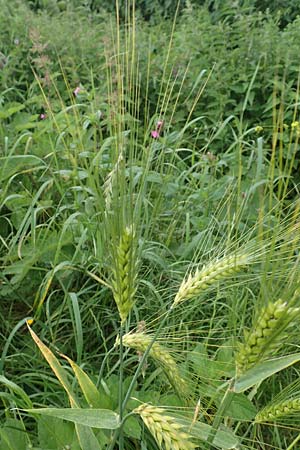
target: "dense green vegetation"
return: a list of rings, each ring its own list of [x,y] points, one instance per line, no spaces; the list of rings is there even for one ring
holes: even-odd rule
[[[37,0],[0,2],[0,360],[0,450],[35,450],[231,449],[297,449],[299,438],[299,302],[299,177],[300,161],[299,76],[300,8],[297,1],[275,2],[237,1],[155,1],[119,2]]]

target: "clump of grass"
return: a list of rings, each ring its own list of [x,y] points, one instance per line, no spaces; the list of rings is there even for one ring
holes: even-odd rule
[[[238,254],[236,255],[232,255],[226,256],[215,262],[210,263],[202,268],[201,270],[197,269],[193,275],[190,273],[186,279],[182,283],[175,297],[174,306],[200,294],[203,291],[215,283],[236,273],[246,266],[250,261],[248,254]]]
[[[134,410],[135,413],[140,415],[144,423],[154,437],[160,449],[165,448],[165,450],[192,450],[197,446],[190,441],[190,437],[184,430],[184,426],[178,422],[173,417],[166,415],[164,409],[147,404],[143,404]]]
[[[238,350],[236,356],[236,366],[237,374],[239,375],[255,365],[268,356],[279,347],[284,337],[285,332],[299,313],[299,308],[289,306],[287,302],[280,299],[275,302],[269,302],[261,311],[256,321],[253,325],[251,330],[244,333],[244,342],[238,344]]]
[[[115,251],[115,259],[113,262],[113,271],[112,288],[114,297],[119,313],[121,319],[121,323],[125,322],[134,304],[134,298],[136,291],[137,267],[137,258],[135,244],[135,231],[133,226],[126,226],[120,238],[119,243]]]
[[[187,383],[185,379],[181,376],[177,365],[169,350],[164,347],[156,341],[152,346],[148,355],[153,358],[155,362],[161,366],[165,372],[170,382],[180,397],[185,398],[189,397],[189,388]],[[144,353],[151,344],[153,339],[153,337],[143,332],[138,332],[134,333],[129,333],[123,336],[123,345],[130,348],[135,349],[140,353]]]

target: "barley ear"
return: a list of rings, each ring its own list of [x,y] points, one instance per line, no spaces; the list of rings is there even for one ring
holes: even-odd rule
[[[237,254],[223,257],[222,259],[218,260],[203,267],[200,271],[198,268],[192,276],[191,272],[183,281],[176,295],[173,303],[173,307],[180,303],[198,295],[217,282],[230,276],[238,272],[250,262],[250,257],[246,254]]]
[[[147,404],[142,404],[133,411],[140,416],[146,426],[154,437],[160,449],[171,450],[192,450],[196,448],[196,445],[191,442],[189,434],[184,431],[184,426],[177,421],[173,417],[166,415],[164,409]]]
[[[135,234],[133,226],[129,226],[124,229],[114,253],[113,268],[112,270],[113,278],[111,283],[113,292],[114,299],[118,308],[119,314],[121,319],[121,323],[125,322],[134,304],[134,299],[136,291],[137,270],[138,264],[135,243]]]
[[[285,332],[299,313],[299,308],[289,307],[287,303],[280,299],[275,302],[269,302],[267,306],[261,310],[260,314],[254,323],[251,330],[245,333],[244,342],[238,344],[236,356],[236,368],[238,376],[255,365],[268,357],[281,346],[283,340],[286,336]]]
[[[299,414],[300,410],[300,398],[291,399],[279,402],[273,405],[267,406],[256,415],[255,420],[258,423],[274,421],[285,416],[290,416],[294,414]]]
[[[190,395],[189,388],[185,379],[181,376],[177,365],[169,350],[157,342],[154,342],[149,353],[149,355],[164,371],[169,381],[180,397],[186,400]],[[141,353],[144,353],[152,342],[153,337],[143,332],[139,332],[135,333],[128,333],[123,336],[123,345],[136,350]]]

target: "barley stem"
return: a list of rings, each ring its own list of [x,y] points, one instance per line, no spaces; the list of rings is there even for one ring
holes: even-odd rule
[[[289,446],[286,450],[292,450],[299,441],[300,439],[300,433]]]
[[[140,361],[132,379],[128,389],[125,396],[122,406],[122,412],[124,413],[126,407],[132,393],[134,387],[139,375],[143,368],[146,360],[150,352],[153,345],[156,341],[159,335],[159,334],[171,312],[172,312],[172,308],[170,308],[162,319],[160,323],[157,328],[152,340],[149,344],[148,348],[145,351]],[[113,435],[111,443],[108,450],[114,450],[114,446],[118,438],[120,432],[120,428],[116,429]]]
[[[119,348],[120,346],[119,355],[120,362],[119,377],[119,394],[118,392],[119,398],[119,414],[120,422],[122,422],[123,418],[123,410],[122,406],[123,400],[123,326],[121,323],[120,327],[119,336],[120,341]],[[123,450],[124,448],[124,438],[123,429],[120,429],[119,442],[119,450]]]
[[[208,437],[207,442],[210,444],[212,444],[222,421],[223,420],[227,410],[231,404],[233,399],[234,393],[232,389],[235,379],[233,378],[229,383],[228,387],[224,395],[213,422],[211,431]]]

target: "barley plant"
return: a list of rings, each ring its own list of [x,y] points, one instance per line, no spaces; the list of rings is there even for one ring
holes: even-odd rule
[[[239,2],[239,15],[231,2],[174,2],[121,0],[102,2],[7,2],[0,0],[0,43],[0,183],[0,319],[0,398],[1,404],[0,449],[89,450],[296,449],[300,439],[299,341],[300,319],[299,249],[300,233],[299,170],[299,69],[293,61],[298,60],[299,18],[291,6],[292,21],[284,11],[282,19],[252,2]]]

